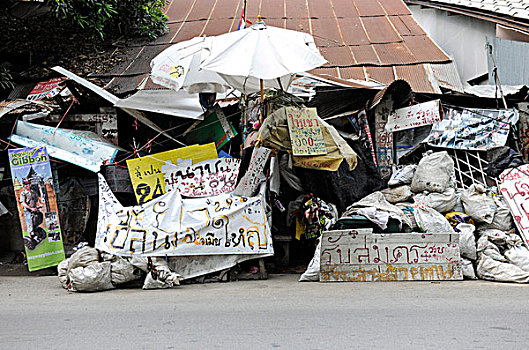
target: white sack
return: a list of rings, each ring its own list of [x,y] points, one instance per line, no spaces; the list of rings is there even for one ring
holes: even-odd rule
[[[454,231],[452,227],[446,218],[441,214],[434,209],[423,205],[415,204],[411,207],[413,207],[413,213],[418,226],[422,230],[427,233],[453,233]]]
[[[111,280],[110,262],[107,261],[102,263],[94,262],[89,265],[84,267],[80,266],[69,270],[68,275],[71,282],[71,291],[86,292],[99,291],[113,289],[114,287]]]
[[[418,164],[416,171],[411,184],[411,190],[414,192],[423,192],[423,191],[443,193],[449,187],[451,176],[454,170],[454,165],[453,161],[446,151],[442,151],[425,155]]]
[[[477,279],[472,262],[473,261],[467,260],[469,259],[462,258],[461,261],[461,265],[462,269],[463,277],[467,279]]]
[[[489,236],[483,235],[478,240],[477,245],[477,249],[480,259],[484,255],[486,255],[492,259],[502,262],[506,262],[508,261],[501,253],[498,247],[492,242],[491,242]]]
[[[388,183],[389,186],[395,186],[411,184],[416,170],[417,169],[417,165],[408,165],[398,170],[393,173]]]
[[[143,287],[144,290],[152,289],[156,289],[171,288],[176,285],[180,285],[179,281],[181,276],[169,270],[168,266],[158,266],[152,271],[148,273],[145,279]]]
[[[436,210],[441,213],[447,213],[452,211],[457,204],[458,198],[455,193],[455,188],[448,188],[445,192],[441,193],[434,192],[430,193],[426,192],[416,194],[414,198],[416,202],[420,203],[424,202],[428,206]]]
[[[300,282],[305,281],[319,281],[320,279],[320,263],[321,241],[321,237],[320,239],[319,237],[317,246],[313,257],[308,266],[306,270],[301,276],[299,280]]]
[[[487,255],[482,254],[477,267],[477,276],[483,279],[501,282],[510,282],[525,283],[529,282],[529,272],[522,269],[514,264],[506,263],[495,260]]]
[[[76,251],[69,259],[69,268],[70,270],[78,267],[82,267],[87,266],[94,262],[98,262],[99,256],[97,249],[88,246],[84,246],[84,247]]]
[[[522,246],[516,246],[518,247],[513,247],[505,251],[504,255],[510,262],[525,271],[529,272],[529,251],[526,247]]]
[[[118,285],[124,283],[139,279],[142,273],[135,269],[135,268],[128,259],[117,256],[115,258],[111,263],[111,281],[114,285]]]
[[[459,242],[461,255],[467,258],[472,260],[476,260],[477,258],[476,242],[474,234],[475,228],[473,224],[460,223],[455,227],[455,231],[460,233],[460,237]]]
[[[500,195],[494,195],[492,196],[496,209],[492,223],[489,224],[485,223],[480,225],[480,229],[496,229],[504,231],[510,231],[513,227],[513,222],[511,213],[507,203],[506,203],[504,198]]]
[[[466,213],[467,213],[473,218],[476,223],[483,223],[492,224],[496,210],[496,206],[491,196],[482,185],[477,184],[473,184],[462,193],[461,199]]]
[[[69,257],[58,264],[57,268],[58,272],[58,278],[63,288],[68,289],[69,280],[68,275],[68,273]]]
[[[411,199],[413,194],[411,190],[409,185],[403,185],[401,186],[392,188],[388,188],[381,191],[388,202],[393,203],[393,204],[407,201]]]

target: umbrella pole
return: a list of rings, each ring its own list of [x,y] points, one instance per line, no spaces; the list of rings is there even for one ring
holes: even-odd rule
[[[260,79],[260,85],[261,103],[261,107],[260,124],[262,125],[263,120],[263,116],[265,112],[264,97],[264,86],[263,79]]]

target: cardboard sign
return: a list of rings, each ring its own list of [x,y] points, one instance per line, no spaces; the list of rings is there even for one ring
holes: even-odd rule
[[[529,191],[529,164],[526,164],[519,167],[505,170],[500,176],[500,183],[499,188],[509,207],[516,226],[522,237],[526,246],[529,246],[529,199],[527,195]]]
[[[316,108],[304,108],[286,107],[287,120],[291,142],[292,152],[294,156],[320,155],[327,154],[327,152],[316,110]]]
[[[101,165],[112,163],[114,158],[118,151],[118,147],[108,142],[94,133],[87,131],[56,128],[26,122],[18,120],[14,134],[10,136],[11,141],[24,146],[33,147],[46,146],[50,156],[76,165],[91,171],[96,172],[100,170]]]
[[[261,194],[257,196],[248,198],[226,194],[205,198],[183,199],[178,191],[172,191],[143,205],[131,207],[124,207],[117,200],[102,175],[99,175],[99,212],[95,248],[117,255],[126,256],[175,256],[198,255],[251,254],[268,254],[273,253],[271,233],[267,222],[263,198]]]
[[[445,115],[443,120],[433,125],[432,129],[428,137],[427,142],[430,146],[468,150],[486,150],[505,145],[510,130],[510,126],[517,123],[519,116],[518,111],[514,109],[508,110],[466,109],[459,109],[445,108]]]
[[[199,197],[212,196],[233,191],[235,187],[238,175],[241,160],[232,158],[220,158],[216,159],[208,160],[193,165],[182,167],[184,166],[165,165],[161,167],[164,174],[165,188],[166,192],[177,190],[184,196],[191,197]]]
[[[64,250],[59,222],[59,217],[48,153],[44,147],[8,150],[12,176],[22,230],[29,271],[33,271],[57,265],[65,258]]]
[[[233,193],[239,196],[249,197],[254,195],[263,177],[263,171],[269,156],[270,156],[271,150],[267,148],[261,147],[257,147],[253,149],[252,155],[249,166],[246,172],[235,189]]]
[[[165,193],[165,184],[164,175],[162,171],[162,166],[168,164],[176,165],[181,164],[181,160],[192,160],[193,164],[206,160],[217,158],[217,151],[213,142],[205,145],[195,145],[141,157],[127,160],[127,165],[135,195],[139,204],[143,204],[152,199],[159,197]]]
[[[320,271],[320,281],[381,281],[444,280],[463,280],[459,244],[459,234],[428,234],[412,233],[374,234],[362,229],[355,230],[340,230],[323,232],[321,240]]]
[[[440,121],[441,119],[439,111],[440,100],[434,100],[404,108],[396,109],[394,113],[390,114],[386,126],[386,130],[392,132],[414,128],[426,125],[430,125]]]

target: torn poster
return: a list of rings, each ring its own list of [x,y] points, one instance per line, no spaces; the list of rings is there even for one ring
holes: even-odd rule
[[[248,197],[253,196],[257,190],[261,181],[264,177],[263,171],[267,161],[270,155],[271,151],[270,149],[262,147],[255,147],[253,150],[248,169],[244,175],[240,180],[233,193],[240,196]]]
[[[529,246],[529,199],[527,195],[529,188],[529,164],[526,164],[519,167],[505,170],[500,176],[500,181],[499,188],[508,205],[516,226],[522,237],[526,246]]]
[[[35,148],[24,148],[8,150],[12,177],[22,231],[29,272],[49,267],[55,266],[65,258],[64,250],[59,222],[59,215],[55,192],[53,188],[53,179],[46,147],[39,147]]]
[[[206,160],[217,158],[217,151],[213,142],[205,145],[194,145],[177,149],[131,159],[127,160],[127,165],[135,195],[139,204],[143,204],[152,199],[159,197],[165,193],[165,185],[164,176],[162,169],[162,165],[179,165],[186,166]]]
[[[187,143],[194,143],[203,144],[209,142],[214,142],[218,150],[238,134],[235,128],[218,105],[214,105],[216,106],[207,112],[203,121],[197,122],[183,135]]]
[[[316,110],[316,108],[305,108],[285,107],[287,116],[287,120],[291,142],[292,152],[294,156],[321,155],[327,154],[327,152]]]
[[[426,125],[430,125],[439,122],[441,119],[439,110],[440,100],[434,100],[414,105],[413,106],[396,109],[395,112],[390,114],[386,126],[386,130],[392,132],[414,128]]]
[[[33,147],[46,146],[50,156],[76,165],[94,172],[99,172],[101,165],[112,163],[119,149],[118,147],[108,142],[94,133],[87,131],[56,128],[25,122],[19,120],[16,125],[15,133],[10,136],[10,140],[15,143],[28,147]]]
[[[236,184],[241,160],[232,158],[219,158],[204,161],[187,166],[163,165],[161,169],[164,175],[165,187],[166,192],[177,190],[184,196],[189,197],[200,197],[213,196],[233,191]]]
[[[517,123],[519,116],[518,111],[514,109],[504,110],[478,109],[466,109],[444,108],[445,112],[444,119],[433,126],[427,141],[428,145],[439,147],[468,150],[486,150],[505,145],[509,132],[511,123],[513,125]]]
[[[96,248],[116,255],[127,256],[174,256],[197,255],[248,254],[268,254],[273,253],[271,233],[267,222],[262,192],[257,196],[248,198],[227,194],[204,198],[183,199],[178,191],[172,191],[145,204],[139,206],[127,207],[122,206],[111,191],[103,176],[99,174],[99,214],[95,244]]]

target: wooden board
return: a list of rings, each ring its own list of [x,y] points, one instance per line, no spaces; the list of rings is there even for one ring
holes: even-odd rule
[[[402,281],[463,280],[459,244],[459,234],[454,233],[438,234],[405,233],[387,234],[372,234],[358,229],[356,230],[340,230],[323,232],[321,245],[320,268],[320,281],[324,282],[341,281]]]

